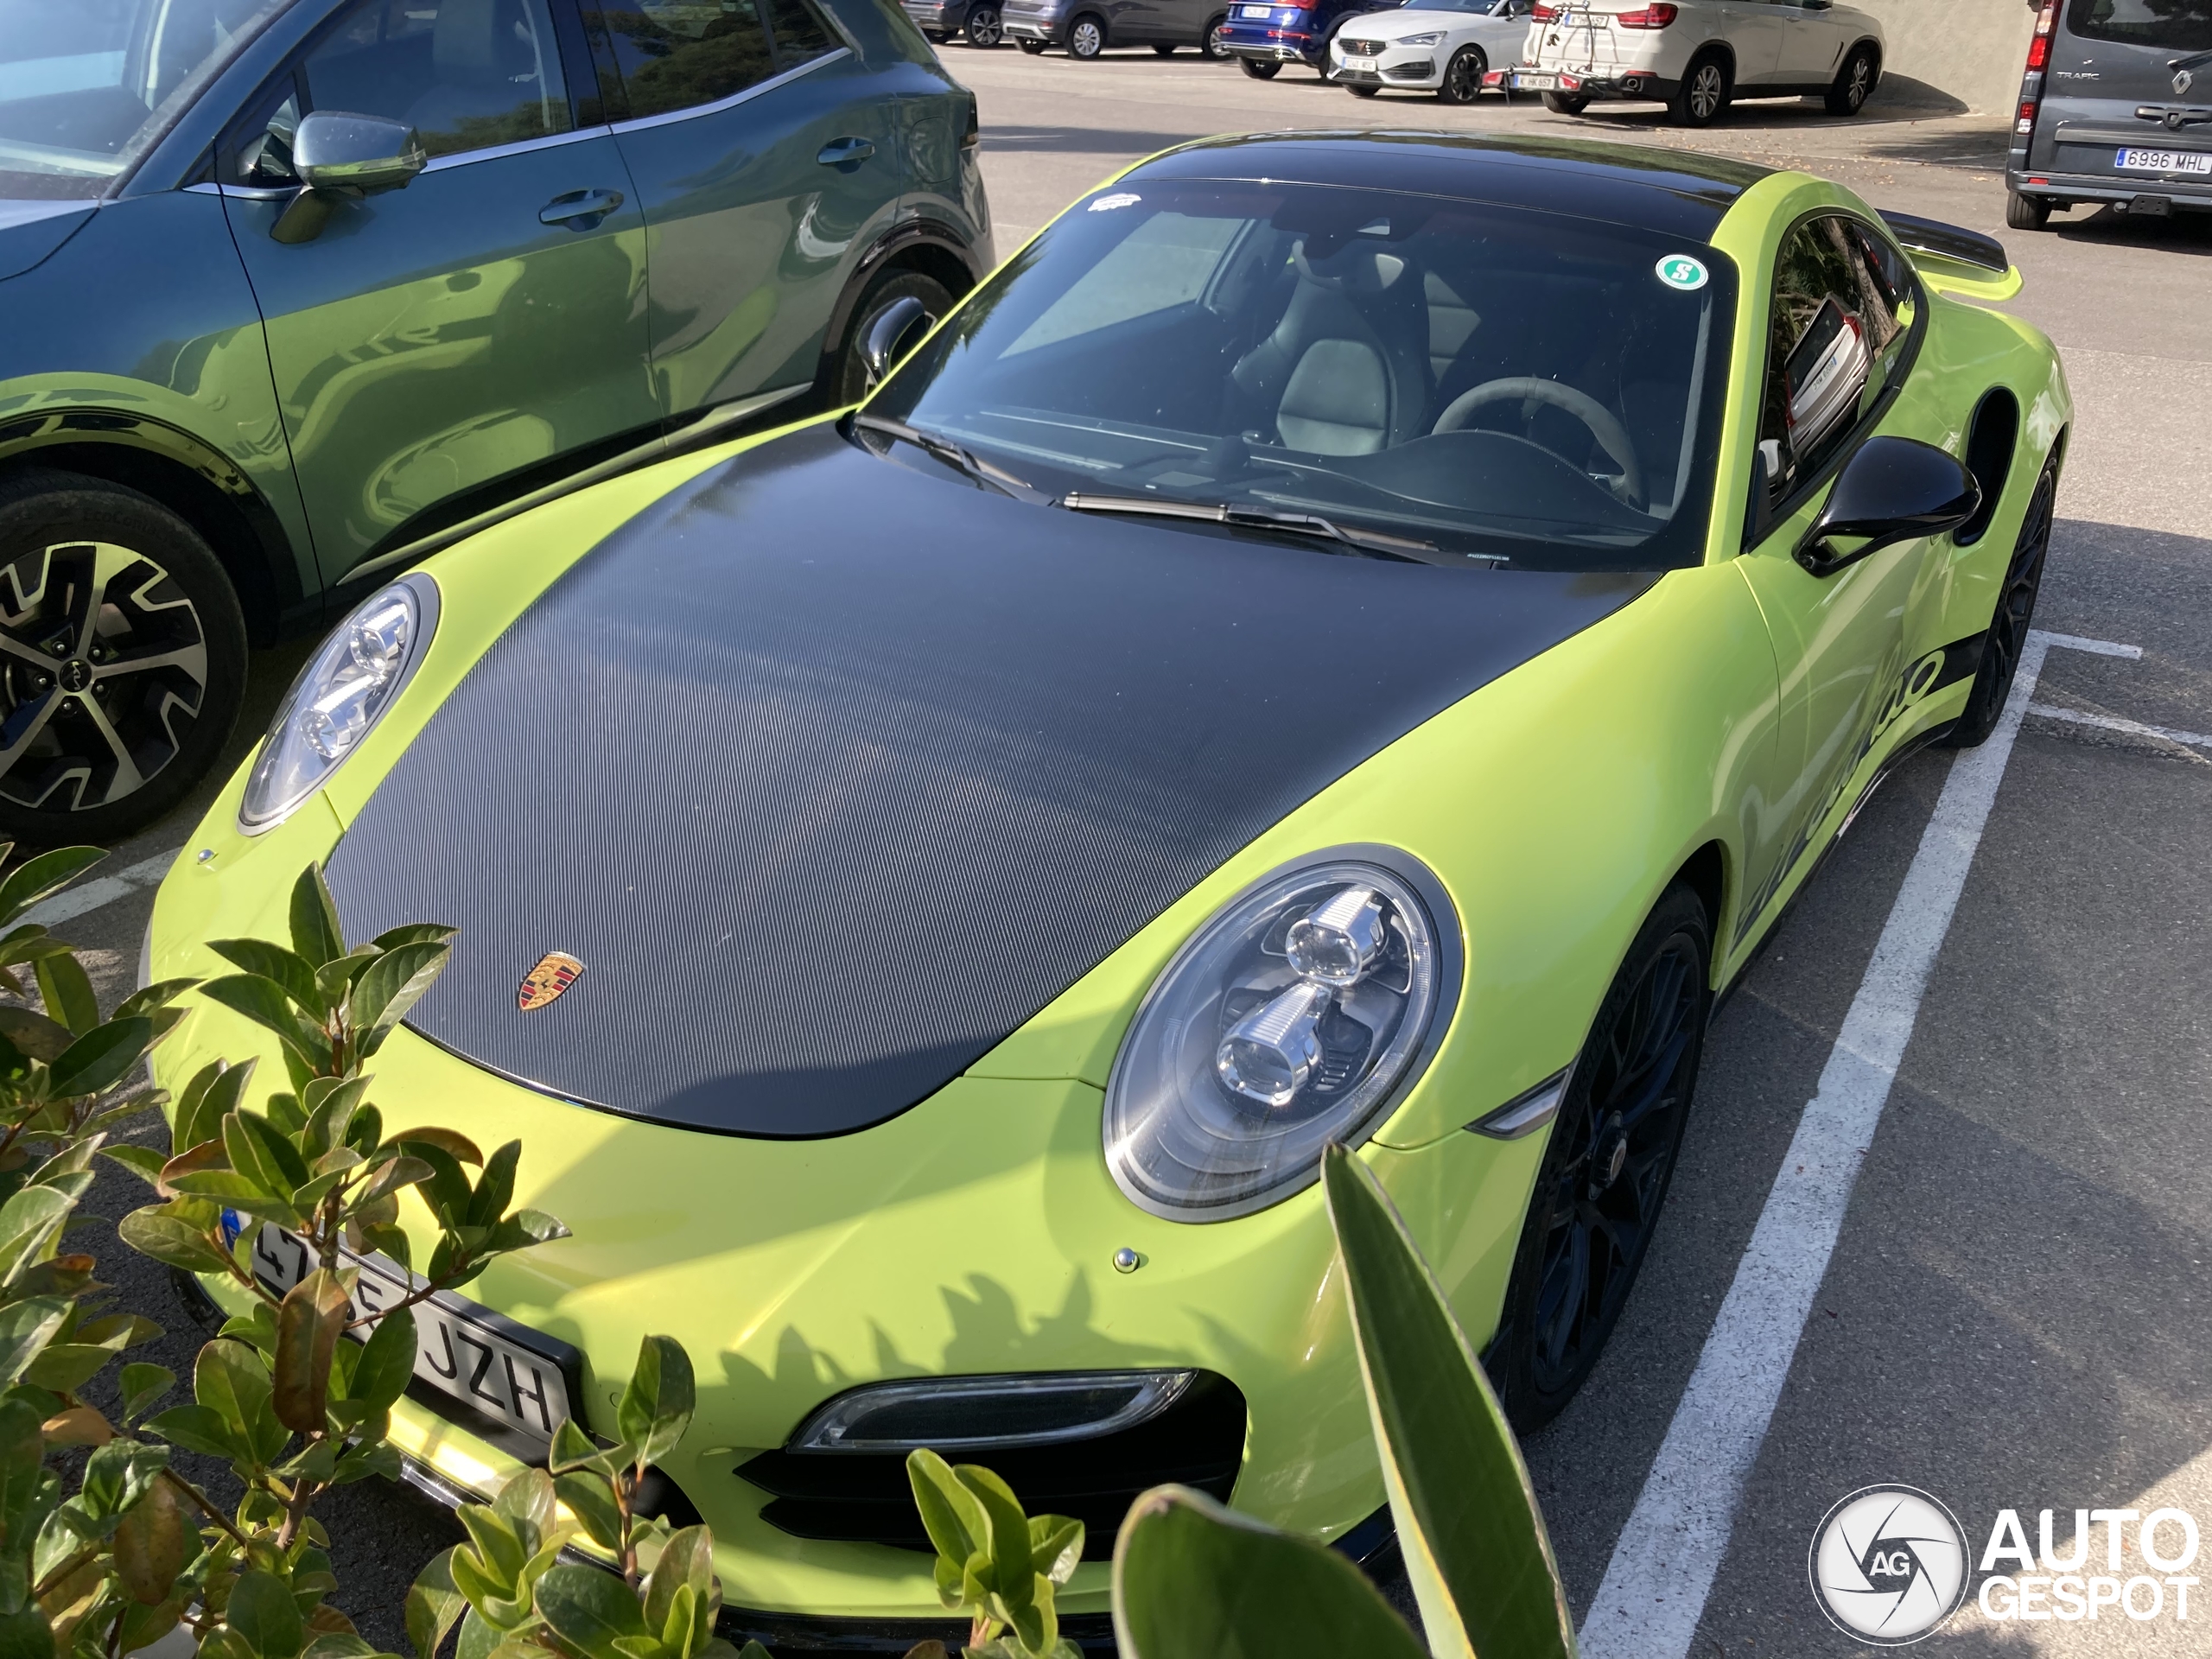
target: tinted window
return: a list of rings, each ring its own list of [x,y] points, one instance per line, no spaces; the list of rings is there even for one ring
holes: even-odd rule
[[[768,0],[772,29],[779,69],[787,69],[832,50],[839,44],[819,16],[803,0]]]
[[[0,198],[93,198],[143,153],[172,112],[188,104],[286,0],[0,0]]]
[[[2066,17],[2067,27],[2076,36],[2189,52],[2212,49],[2212,0],[2071,0]]]
[[[610,4],[585,13],[587,27],[610,50],[626,93],[628,116],[633,119],[714,103],[742,91],[776,73],[767,36],[753,0],[635,0],[633,4]]]
[[[306,57],[301,67],[308,110],[368,114],[404,122],[416,129],[428,153],[436,156],[539,138],[569,130],[573,123],[546,0],[359,0]],[[268,174],[289,155],[288,111],[272,121],[255,169],[257,175]]]
[[[1472,560],[1548,569],[1652,569],[1700,562],[1735,296],[1733,268],[1718,253],[1637,230],[1561,215],[1381,192],[1286,184],[1138,181],[1110,188],[1069,213],[987,283],[872,399],[868,409],[944,435],[1045,493],[1306,516],[1392,537],[1428,562],[1473,569]]]
[[[1834,214],[1811,219],[1790,233],[1778,254],[1770,318],[1769,366],[1760,437],[1770,503],[1778,503],[1834,454],[1887,385],[1910,318],[1912,281],[1909,269],[1892,246],[1857,219]]]

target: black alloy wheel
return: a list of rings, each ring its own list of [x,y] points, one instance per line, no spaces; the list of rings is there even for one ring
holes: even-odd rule
[[[1095,15],[1086,14],[1078,17],[1070,25],[1065,49],[1071,57],[1082,60],[1094,60],[1099,57],[1107,44],[1104,22]]]
[[[41,470],[16,474],[0,487],[0,838],[41,844],[117,840],[135,831],[173,805],[213,764],[235,726],[245,688],[246,640],[242,613],[228,577],[209,546],[178,514],[139,492],[78,475]]]
[[[1951,747],[1973,747],[1983,743],[1994,730],[2004,710],[2032,620],[2055,518],[2055,463],[2047,465],[2036,484],[1999,594],[1966,706],[1944,742]]]
[[[1024,54],[1039,55],[1046,51],[1049,42],[1045,41],[1024,37],[1017,39],[1016,45]]]
[[[1551,1131],[1519,1246],[1499,1334],[1485,1361],[1516,1430],[1524,1434],[1556,1416],[1587,1378],[1619,1316],[1649,1243],[1673,1173],[1694,1090],[1709,1010],[1710,926],[1702,901],[1686,886],[1670,887],[1645,922],[1599,1012]]]
[[[969,46],[989,50],[1001,44],[1004,37],[1000,8],[996,5],[976,4],[969,11],[964,25],[964,32]]]
[[[1471,45],[1459,49],[1448,62],[1437,90],[1438,99],[1446,104],[1466,105],[1474,103],[1479,96],[1488,66],[1486,58],[1480,48]]]
[[[1877,64],[1872,47],[1863,44],[1855,48],[1847,59],[1825,97],[1826,108],[1830,114],[1847,118],[1859,113],[1874,88],[1877,79]]]
[[[1708,127],[1726,111],[1731,98],[1732,80],[1726,63],[1717,55],[1707,55],[1693,61],[1669,106],[1670,118],[1675,125],[1694,128]]]
[[[1281,67],[1281,63],[1275,60],[1258,60],[1248,57],[1240,60],[1243,72],[1253,79],[1271,79],[1278,74]]]
[[[1213,61],[1225,61],[1232,55],[1226,42],[1227,17],[1225,14],[1215,17],[1208,22],[1203,39],[1202,51],[1205,57]]]
[[[932,323],[947,315],[955,299],[938,280],[920,272],[899,268],[882,271],[873,280],[855,308],[827,385],[827,407],[836,408],[856,403],[870,390],[870,372],[862,351],[871,326],[895,302],[908,296],[918,301]]]
[[[1587,108],[1590,99],[1586,97],[1546,91],[1541,96],[1547,110],[1552,113],[1570,116],[1580,116]]]

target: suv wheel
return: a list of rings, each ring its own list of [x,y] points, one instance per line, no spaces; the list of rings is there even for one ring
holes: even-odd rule
[[[1070,27],[1065,48],[1071,57],[1082,60],[1095,60],[1104,49],[1106,40],[1103,22],[1095,15],[1087,14],[1076,19]]]
[[[1271,79],[1278,74],[1281,67],[1280,61],[1244,58],[1240,60],[1243,70],[1248,75],[1255,79]]]
[[[2016,191],[2008,193],[2005,220],[2008,227],[2018,230],[2041,231],[2048,229],[2052,206],[2047,198],[2030,196]]]
[[[1226,61],[1231,55],[1225,41],[1228,17],[1224,14],[1214,17],[1207,24],[1203,38],[1202,51],[1206,59],[1217,61]]]
[[[964,31],[968,43],[972,47],[987,49],[996,48],[1004,38],[1000,9],[995,5],[978,4],[970,9],[965,22]]]
[[[1732,93],[1731,77],[1726,62],[1719,56],[1706,56],[1693,61],[1669,106],[1670,118],[1675,125],[1695,128],[1709,127],[1727,108]]]
[[[1552,113],[1570,116],[1579,116],[1586,109],[1590,100],[1586,97],[1565,94],[1554,92],[1546,92],[1541,94],[1545,108]]]
[[[1862,43],[1847,57],[1826,95],[1826,108],[1830,114],[1847,118],[1859,113],[1878,82],[1878,66],[1872,47]]]
[[[27,842],[111,842],[133,833],[171,806],[208,772],[235,727],[245,683],[246,632],[236,594],[212,549],[179,515],[137,491],[73,474],[41,470],[21,473],[0,485],[0,836]]]
[[[827,407],[840,408],[859,402],[870,388],[869,371],[862,350],[871,326],[895,302],[908,296],[919,301],[932,324],[947,315],[955,302],[950,292],[934,278],[911,270],[894,269],[880,272],[869,284],[854,309],[827,383]]]

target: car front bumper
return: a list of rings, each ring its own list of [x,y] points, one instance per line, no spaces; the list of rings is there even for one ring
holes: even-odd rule
[[[575,1414],[603,1433],[644,1335],[672,1335],[695,1357],[700,1392],[691,1434],[660,1467],[713,1530],[729,1622],[772,1643],[795,1643],[794,1630],[906,1632],[942,1617],[926,1555],[882,1543],[796,1536],[766,1518],[772,1495],[739,1475],[739,1465],[779,1447],[820,1403],[856,1384],[904,1376],[1192,1367],[1227,1377],[1244,1400],[1245,1429],[1231,1503],[1258,1519],[1332,1541],[1358,1532],[1385,1499],[1319,1188],[1234,1221],[1186,1225],[1141,1212],[1114,1185],[1100,1151],[1101,1079],[967,1075],[885,1124],[826,1140],[771,1141],[706,1135],[591,1110],[495,1077],[402,1028],[376,1056],[373,1096],[389,1126],[437,1122],[486,1147],[521,1141],[516,1200],[561,1217],[574,1236],[493,1263],[467,1297],[582,1353]],[[1475,1341],[1493,1327],[1544,1137],[1507,1142],[1458,1131],[1415,1147],[1362,1149],[1427,1247]],[[287,895],[299,869],[333,853],[344,825],[324,794],[259,836],[236,830],[243,767],[211,808],[191,843],[213,855],[175,868],[156,899],[147,970],[160,978],[222,971],[207,938],[288,936]],[[528,1458],[442,1397],[410,1395],[393,1411],[391,1437],[419,1485],[448,1503],[488,1499]],[[283,1076],[273,1041],[223,1007],[203,1003],[154,1058],[156,1084],[174,1090],[208,1059],[261,1057],[263,1077]],[[1062,1604],[1077,1617],[1107,1613],[1109,1563],[1092,1560],[1080,1568]],[[1116,1269],[1122,1249],[1137,1252],[1139,1271]]]
[[[1328,67],[1329,78],[1337,84],[1350,86],[1395,86],[1414,90],[1432,90],[1440,84],[1444,59],[1439,48],[1394,48],[1373,57],[1374,69],[1349,68],[1338,50],[1332,48]]]

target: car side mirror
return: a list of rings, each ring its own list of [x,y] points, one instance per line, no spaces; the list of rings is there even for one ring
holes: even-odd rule
[[[869,325],[861,343],[861,354],[870,387],[876,384],[934,321],[920,300],[909,295],[893,301]]]
[[[334,202],[404,188],[423,171],[429,158],[413,127],[383,118],[336,111],[318,111],[302,118],[291,141],[292,169],[305,188],[270,229],[273,238],[284,243],[305,242],[320,233]]]
[[[1943,449],[1915,440],[1877,435],[1863,443],[1845,463],[1827,502],[1795,552],[1798,560],[1815,577],[1826,577],[1896,543],[1952,530],[1972,518],[1980,504],[1980,487],[1967,469]],[[1834,545],[1838,537],[1864,540],[1847,552]]]

